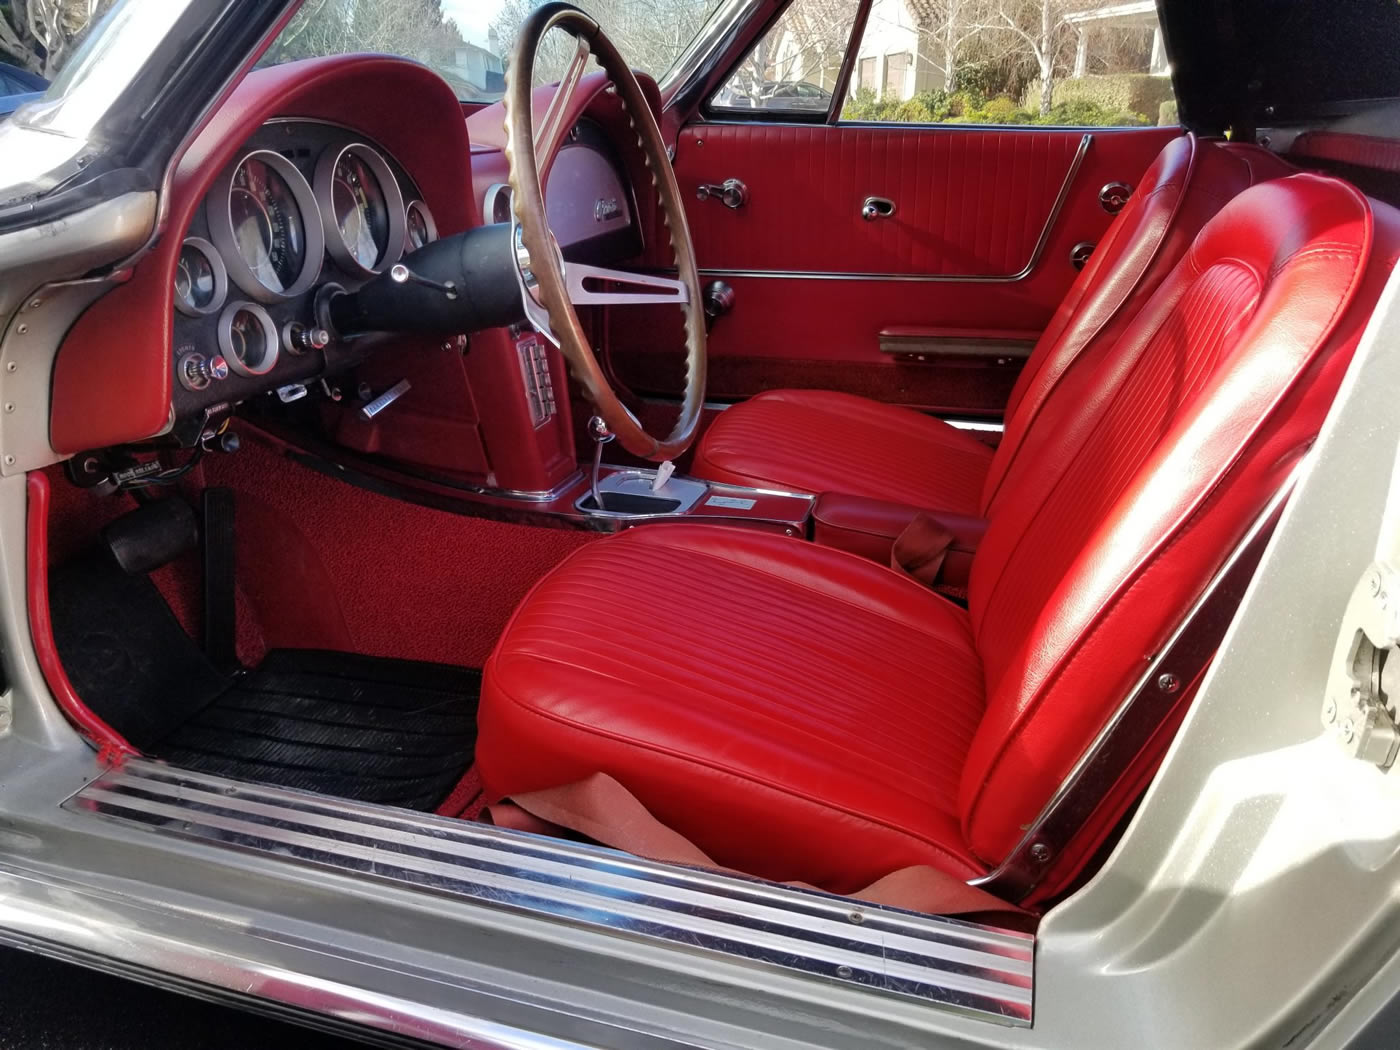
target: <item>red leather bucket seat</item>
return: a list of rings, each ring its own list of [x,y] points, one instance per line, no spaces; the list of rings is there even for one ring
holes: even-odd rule
[[[895,571],[840,551],[763,531],[689,524],[655,524],[586,546],[538,584],[514,615],[485,668],[477,758],[488,795],[495,798],[573,783],[601,770],[617,779],[655,815],[719,862],[751,873],[848,892],[907,864],[929,864],[965,880],[983,874],[1008,856],[1313,441],[1400,243],[1400,216],[1334,178],[1299,175],[1253,187],[1222,210],[1092,370],[1074,369],[1054,387],[1030,429],[973,565],[968,610],[954,605]],[[1087,855],[1132,799],[1141,776],[1088,818],[1064,862]],[[1149,768],[1170,735],[1163,731],[1144,754]]]
[[[760,395],[725,411],[707,431],[695,455],[693,472],[710,480],[815,493],[836,492],[967,515],[986,516],[1044,400],[1089,343],[1101,335],[1108,339],[1131,319],[1182,256],[1200,229],[1232,198],[1251,185],[1296,171],[1264,148],[1202,142],[1189,133],[1169,143],[1152,164],[1040,337],[1014,388],[1005,414],[1006,430],[997,452],[958,428],[915,411],[841,393],[811,390],[779,390]]]

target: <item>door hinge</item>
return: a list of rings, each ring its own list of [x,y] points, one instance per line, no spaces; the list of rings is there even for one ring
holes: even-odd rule
[[[1396,723],[1394,698],[1400,691],[1400,578],[1400,572],[1388,562],[1375,562],[1363,573],[1348,602],[1328,678],[1321,714],[1323,724],[1350,756],[1372,763],[1383,770],[1390,768],[1400,751],[1400,729]]]

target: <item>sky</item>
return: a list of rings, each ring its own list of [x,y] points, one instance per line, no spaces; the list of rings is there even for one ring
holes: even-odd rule
[[[487,42],[487,35],[490,24],[502,6],[502,0],[442,0],[442,11],[456,22],[466,40],[484,47]]]

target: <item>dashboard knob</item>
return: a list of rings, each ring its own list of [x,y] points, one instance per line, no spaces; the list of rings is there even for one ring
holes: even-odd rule
[[[226,379],[230,370],[226,359],[221,355],[216,355],[211,358],[197,352],[183,354],[177,365],[177,375],[182,385],[189,391],[203,391],[214,381]]]
[[[323,350],[329,345],[331,338],[329,331],[323,327],[317,326],[308,327],[299,322],[294,321],[285,324],[282,333],[284,347],[291,353],[298,355],[313,350]]]

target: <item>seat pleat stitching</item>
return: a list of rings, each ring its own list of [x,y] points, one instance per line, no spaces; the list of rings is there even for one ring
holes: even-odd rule
[[[709,705],[708,709],[738,712],[751,725],[757,720],[772,727],[780,735],[798,732],[817,741],[825,749],[840,749],[851,758],[850,772],[857,775],[873,762],[881,763],[887,774],[894,769],[908,770],[908,775],[900,777],[900,793],[930,802],[928,789],[936,775],[940,797],[936,801],[952,810],[956,782],[978,721],[959,719],[956,724],[934,718],[932,705],[916,705],[911,709],[919,715],[905,736],[894,738],[893,746],[868,746],[860,750],[850,745],[850,720],[837,705],[822,705],[816,709],[823,717],[819,724],[812,725],[813,706],[808,698],[797,698],[790,682],[782,677],[756,680],[745,667],[735,666],[731,675],[715,675],[713,667],[686,667],[692,674],[682,682],[659,671],[645,670],[636,658],[639,646],[608,660],[607,666],[600,666],[595,645],[561,646],[557,635],[545,634],[538,645],[529,644],[533,639],[512,639],[513,650],[577,667],[589,674],[618,681],[631,689],[671,696],[679,689]],[[653,681],[652,688],[636,680],[640,674]],[[961,706],[952,705],[944,714],[964,712]],[[765,707],[759,708],[745,698],[762,699]],[[800,686],[811,690],[814,683],[807,679]]]
[[[1023,539],[1004,566],[988,608],[1002,626],[999,636],[1011,640],[1006,647],[1011,649],[1039,615],[1044,603],[1087,541],[1092,525],[1120,496],[1162,434],[1147,440],[1148,430],[1162,427],[1173,385],[1178,391],[1177,405],[1188,402],[1211,371],[1221,350],[1226,316],[1240,313],[1244,305],[1239,301],[1255,278],[1252,273],[1233,266],[1214,267],[1198,278],[1149,341],[1139,361],[1103,413],[1100,422],[1024,532]],[[1045,551],[1062,552],[1058,570],[1046,565]],[[1170,383],[1170,373],[1178,362],[1185,370],[1176,384]],[[1176,354],[1162,350],[1164,343],[1176,343],[1180,349]],[[1192,324],[1192,314],[1204,310],[1204,316]]]
[[[918,664],[902,672],[909,679],[909,689],[900,689],[901,696],[891,698],[914,715],[924,735],[929,737],[928,744],[948,753],[953,762],[934,764],[938,766],[960,767],[981,714],[980,696],[976,712],[964,708],[967,695],[979,696],[980,676],[974,668],[959,667],[962,661],[950,660],[943,665],[935,660],[932,664]],[[828,731],[846,738],[849,721],[840,699],[847,694],[838,688],[834,704],[830,692],[822,693],[822,712]],[[925,696],[912,694],[921,673],[936,686],[944,681],[952,701],[940,712]],[[738,685],[751,687],[754,667],[763,665],[763,650],[750,648],[734,666],[739,677]],[[596,591],[590,586],[579,586],[577,598],[571,594],[560,600],[561,619],[567,619],[569,611],[577,609],[576,601]],[[636,624],[634,651],[646,656],[640,639],[655,636],[655,624]],[[769,684],[778,696],[790,695],[791,676],[781,675]],[[897,738],[884,751],[909,757],[909,744]],[[783,704],[784,709],[810,713],[809,701],[794,699]],[[825,683],[808,678],[797,684],[813,693]],[[946,796],[957,772],[949,768],[939,779],[944,782]],[[939,649],[956,656],[956,647],[932,638]],[[578,651],[581,657],[597,656],[594,646],[581,646]],[[695,673],[713,682],[712,668],[697,667]],[[724,697],[710,690],[695,689],[723,703]],[[558,642],[557,634],[545,631],[546,645]],[[871,682],[873,689],[888,688],[889,682]],[[912,797],[923,797],[925,792],[912,792]],[[745,662],[744,655],[752,655],[752,663]],[[852,750],[851,755],[860,758],[860,753]],[[834,739],[827,742],[839,744],[843,741]],[[602,583],[611,578],[603,574]]]
[[[906,632],[914,637],[897,640],[896,651],[910,655],[897,663],[887,660],[885,666],[897,670],[908,685],[901,697],[890,696],[891,701],[921,714],[930,706],[927,692],[914,692],[915,687],[923,685],[930,670],[928,663],[914,655],[920,645],[930,645],[928,638],[913,632]],[[741,674],[754,675],[765,663],[765,652],[759,640],[748,645],[742,635],[731,635],[727,632],[715,641],[728,642],[741,658],[737,668]],[[854,653],[848,658],[840,652],[819,644],[803,644],[802,648],[817,659],[837,654],[837,663],[870,683],[871,688],[889,690],[890,684],[869,674]],[[835,614],[818,617],[817,610],[807,606],[794,624],[789,617],[784,634],[790,644],[795,640],[792,629],[810,628],[814,619],[819,633],[823,629],[835,631],[848,624]],[[635,624],[639,639],[654,635],[657,627],[670,627],[666,624],[659,624],[653,619]],[[710,598],[728,593],[725,587],[718,586],[698,594],[699,598]],[[957,681],[949,679],[945,684],[960,691],[958,695],[965,695],[969,680]],[[560,596],[561,613],[578,599],[572,593]],[[773,681],[781,683],[795,680],[790,670],[775,674]],[[936,639],[931,643],[951,654],[955,651],[951,645]],[[935,684],[942,678],[942,667],[934,666]],[[809,688],[816,688],[816,680],[805,678]],[[579,596],[592,592],[590,587],[581,587]],[[786,608],[780,607],[773,611],[784,613]],[[606,582],[606,577],[600,574],[600,583]],[[579,580],[583,583],[583,572],[579,571]]]

